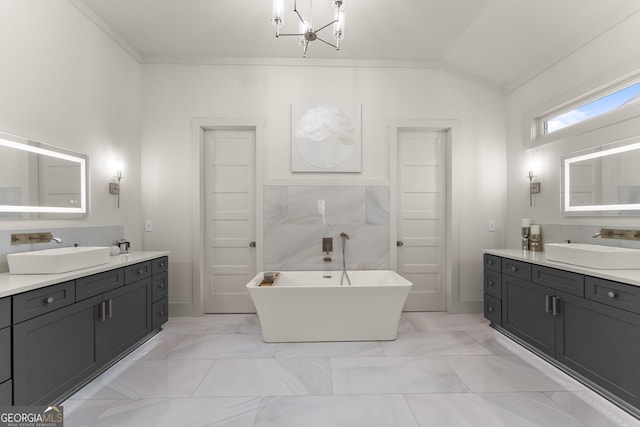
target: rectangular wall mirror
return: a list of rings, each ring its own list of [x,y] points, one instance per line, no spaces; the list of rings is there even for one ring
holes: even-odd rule
[[[640,215],[640,137],[597,147],[592,149],[566,156],[562,159],[562,209],[564,215]]]
[[[88,156],[26,138],[0,132],[0,219],[83,217],[88,215]]]

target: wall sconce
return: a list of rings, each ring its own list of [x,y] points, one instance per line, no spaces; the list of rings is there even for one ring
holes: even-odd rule
[[[529,180],[529,195],[530,207],[532,207],[532,204],[533,194],[538,194],[541,190],[541,186],[540,182],[533,182],[534,177],[535,178],[533,170],[529,170],[528,173],[527,177]]]
[[[122,167],[121,164],[118,168],[118,169],[114,178],[117,179],[117,182],[110,182],[109,185],[109,193],[117,196],[117,208],[119,208],[120,190],[120,182],[123,177]]]

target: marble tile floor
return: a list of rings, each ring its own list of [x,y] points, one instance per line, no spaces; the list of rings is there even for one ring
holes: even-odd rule
[[[162,331],[64,402],[65,427],[148,426],[320,427],[503,426],[603,426],[640,426],[639,421],[522,347],[490,328],[481,315],[434,313],[402,313],[397,340],[388,342],[294,343],[269,344],[262,341],[258,318],[254,315],[210,315],[193,318],[171,318]]]

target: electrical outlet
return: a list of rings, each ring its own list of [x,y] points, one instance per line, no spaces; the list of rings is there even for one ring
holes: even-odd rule
[[[147,219],[146,221],[145,219],[145,225],[144,225],[146,233],[147,232],[151,232],[153,228],[152,224],[152,220]]]
[[[495,232],[496,228],[496,224],[495,220],[489,220],[488,223],[488,231],[491,232]]]

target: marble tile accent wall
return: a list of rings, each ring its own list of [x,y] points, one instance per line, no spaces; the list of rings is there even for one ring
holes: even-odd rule
[[[340,270],[342,266],[342,254],[340,233],[344,232],[351,237],[346,242],[346,269],[389,269],[389,188],[374,186],[264,186],[264,270]],[[322,259],[326,256],[322,251],[322,237],[333,237],[333,252],[329,255],[332,261],[326,262]]]
[[[22,230],[0,230],[0,273],[8,272],[7,254],[29,251],[47,249],[63,246],[72,246],[75,244],[82,246],[112,246],[123,237],[123,226],[98,226],[94,227],[81,227],[59,228],[34,229]],[[53,236],[61,238],[63,242],[60,246],[56,242],[19,245],[11,245],[11,234],[18,233],[35,233],[37,232],[51,232]]]

